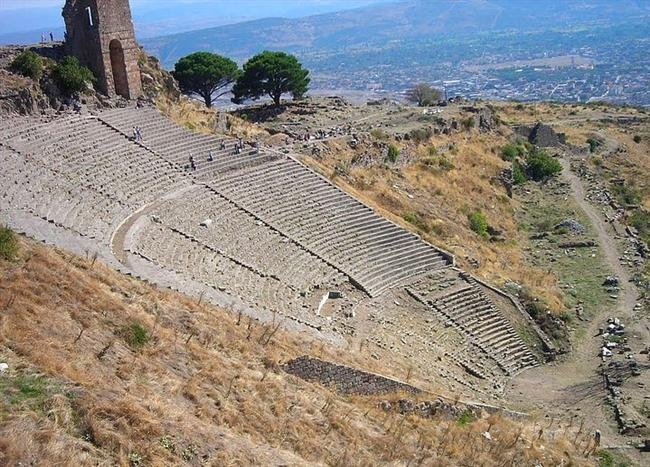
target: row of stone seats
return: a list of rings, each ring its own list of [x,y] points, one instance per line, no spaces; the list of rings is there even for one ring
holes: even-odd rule
[[[40,157],[46,165],[77,179],[79,184],[97,187],[98,191],[109,192],[123,203],[138,207],[177,187],[190,182],[180,175],[174,166],[142,148],[95,119],[82,117],[66,117],[48,124],[33,127],[28,135],[24,132],[7,140],[6,144],[23,153]]]
[[[71,229],[88,236],[105,240],[111,236],[111,227],[139,207],[152,201],[161,195],[190,183],[189,179],[178,172],[175,167],[124,137],[96,119],[76,116],[67,116],[45,123],[32,120],[31,125],[26,122],[14,131],[3,130],[6,137],[2,144],[16,152],[5,166],[13,164],[26,174],[27,181],[18,196],[23,198],[22,207],[51,222]],[[19,199],[14,195],[12,202],[16,203]],[[21,177],[14,173],[13,180]]]
[[[141,127],[146,146],[170,160],[185,165],[189,165],[189,152],[193,153],[198,178],[207,179],[216,176],[219,181],[212,185],[216,190],[300,243],[306,248],[353,277],[371,294],[377,294],[387,288],[424,271],[443,267],[448,263],[442,255],[417,237],[378,217],[371,211],[301,165],[290,159],[281,159],[278,164],[274,160],[278,156],[267,154],[241,154],[226,156],[220,150],[222,139],[205,135],[197,135],[166,120],[154,110],[146,109],[118,109],[101,113],[99,118],[128,135],[134,126]],[[366,223],[339,226],[327,220],[342,210],[353,219],[360,212],[367,214]],[[207,162],[208,151],[213,151],[214,162]],[[330,204],[321,206],[318,201],[328,197]],[[232,186],[222,186],[223,181],[230,181]],[[203,156],[198,157],[195,151],[199,151]]]
[[[251,305],[304,323],[315,327],[323,325],[325,320],[315,314],[315,300],[321,297],[305,297],[285,284],[271,277],[258,274],[250,268],[245,267],[203,244],[159,223],[152,223],[138,233],[136,244],[130,251],[166,269],[182,274],[209,286],[241,298]]]
[[[327,261],[334,264],[360,284],[370,295],[375,295],[407,278],[426,271],[441,268],[447,265],[445,257],[437,250],[412,234],[376,215],[368,208],[294,160],[285,158],[242,170],[223,174],[209,184],[217,191],[266,221]]]
[[[478,287],[468,283],[466,287],[455,290],[440,297],[431,304],[441,311],[470,336],[496,360],[508,374],[513,374],[522,368],[536,364],[537,360],[518,336],[510,324],[482,291]]]
[[[224,198],[203,186],[198,186],[183,193],[182,199],[169,200],[159,205],[154,214],[162,223],[184,233],[233,258],[239,258],[249,264],[263,275],[275,277],[298,290],[306,290],[316,285],[326,286],[341,280],[342,275],[336,270],[289,239],[265,225]],[[207,220],[208,225],[200,225]]]
[[[168,160],[185,168],[190,168],[190,155],[193,159],[195,168],[193,175],[199,180],[208,180],[218,173],[260,163],[279,156],[272,153],[261,152],[254,148],[245,148],[238,153],[235,147],[236,141],[215,136],[192,132],[171,122],[153,108],[130,109],[116,109],[102,112],[98,117],[107,124],[117,129],[127,136],[131,136],[134,126],[141,127],[143,139],[141,144]],[[211,153],[213,161],[207,159]]]
[[[15,151],[7,149],[0,152],[0,161],[3,169],[0,173],[0,197],[3,207],[30,212],[43,219],[86,236],[105,241],[110,237],[111,228],[129,213],[131,209],[114,198],[110,198],[86,185],[82,185],[68,175],[45,166],[38,158],[23,155]]]
[[[487,389],[491,387],[493,381],[500,381],[505,374],[496,364],[490,365],[481,349],[471,344],[466,335],[453,327],[445,326],[443,321],[426,316],[430,312],[420,309],[421,305],[402,296],[399,307],[387,307],[377,314],[373,313],[368,317],[372,323],[372,335],[368,340],[382,349],[397,352],[414,361],[423,363],[429,373],[433,365],[439,373],[452,378],[464,386],[471,387],[479,392],[483,392],[471,378],[462,378],[455,375],[470,368],[474,371],[473,375],[486,380],[482,385]],[[453,368],[452,362],[458,366],[457,371],[444,371]],[[480,366],[467,362],[484,362]],[[450,349],[457,349],[451,353]],[[423,310],[426,314],[422,315]]]

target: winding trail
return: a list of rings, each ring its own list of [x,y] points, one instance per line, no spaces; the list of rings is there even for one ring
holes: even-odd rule
[[[638,297],[638,293],[633,283],[628,272],[621,263],[615,240],[608,231],[606,223],[593,205],[585,199],[585,190],[579,177],[571,170],[570,163],[567,159],[562,159],[563,173],[565,178],[569,181],[572,191],[572,197],[589,218],[598,238],[598,242],[603,252],[607,263],[615,275],[619,278],[620,286],[619,297],[616,310],[618,314],[627,314],[634,306]],[[597,319],[593,319],[591,328],[599,324]]]
[[[540,409],[556,416],[566,418],[570,414],[584,420],[591,427],[596,427],[601,430],[606,445],[623,445],[628,439],[619,434],[611,409],[603,403],[607,393],[598,371],[601,363],[599,356],[601,340],[593,338],[609,316],[617,316],[627,323],[632,320],[632,310],[638,298],[638,292],[628,272],[621,262],[616,242],[599,210],[585,198],[585,189],[581,179],[571,169],[569,156],[565,156],[561,161],[564,177],[570,184],[572,197],[588,217],[592,225],[605,260],[611,271],[619,278],[620,290],[614,309],[604,303],[587,324],[584,336],[576,340],[571,354],[561,361],[529,370],[524,372],[512,380],[508,388],[509,399],[516,404],[518,409],[531,410]]]

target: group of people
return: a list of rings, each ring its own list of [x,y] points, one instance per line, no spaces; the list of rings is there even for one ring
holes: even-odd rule
[[[245,144],[241,138],[235,142],[234,149],[234,154],[240,154],[245,148]],[[197,168],[197,163],[196,159],[191,151],[189,154],[189,167],[191,171],[195,171]],[[139,142],[142,138],[139,127],[134,127],[134,139]],[[207,161],[209,162],[213,162],[215,158],[212,150],[208,150]],[[222,140],[220,144],[220,150],[225,150],[227,149],[225,140]],[[255,147],[259,153],[259,144],[255,142]]]
[[[243,141],[240,137],[235,144],[234,151],[235,154],[239,154],[244,150],[245,146]]]
[[[47,42],[47,36],[45,32],[44,31],[41,35],[41,43],[43,43]],[[54,40],[54,36],[52,32],[50,32],[49,35],[50,41],[53,42]]]
[[[133,129],[133,139],[134,141],[139,142],[143,140],[141,128],[137,126],[134,126]]]

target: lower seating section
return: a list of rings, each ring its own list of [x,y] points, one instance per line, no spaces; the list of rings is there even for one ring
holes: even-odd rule
[[[134,127],[140,127],[143,140],[139,143],[169,161],[181,167],[199,180],[209,180],[217,174],[243,167],[256,165],[279,157],[271,152],[262,152],[237,140],[193,132],[177,125],[161,115],[158,111],[150,108],[105,110],[97,117],[128,137],[132,137]]]
[[[132,208],[88,186],[81,186],[73,179],[44,167],[11,150],[0,150],[0,164],[5,170],[0,171],[0,198],[3,209],[16,209],[30,212],[43,219],[81,234],[107,243],[114,226],[131,212]]]
[[[447,266],[448,262],[442,253],[416,236],[378,216],[370,209],[292,159],[285,158],[237,171],[225,173],[208,184],[226,198],[234,200],[242,207],[276,228],[328,262],[335,265],[351,277],[373,296],[415,275]]]
[[[420,283],[414,283],[409,286],[409,292],[427,305],[438,314],[444,317],[467,336],[470,341],[483,350],[486,356],[496,361],[503,371],[509,375],[515,374],[523,368],[537,364],[537,359],[529,350],[508,321],[492,302],[472,280],[459,276],[448,282],[442,292],[429,290]],[[473,361],[480,373],[480,362]]]
[[[139,232],[136,244],[130,251],[164,268],[190,277],[216,289],[241,298],[252,306],[273,312],[312,327],[319,327],[326,323],[326,318],[317,315],[316,311],[324,290],[308,289],[305,282],[298,287],[279,278],[265,274],[249,264],[241,262],[192,237],[178,231],[160,222],[157,217],[152,217],[157,220],[151,222]],[[337,285],[345,290],[346,285],[340,277]],[[269,261],[274,261],[273,256],[269,254]],[[314,265],[313,261],[308,265]]]
[[[25,119],[25,123],[3,130],[2,177],[7,179],[1,188],[0,195],[10,207],[30,211],[44,219],[87,236],[107,241],[116,225],[135,210],[168,192],[190,184],[189,179],[177,171],[172,165],[133,143],[119,133],[93,118],[74,116],[68,116],[46,123]]]

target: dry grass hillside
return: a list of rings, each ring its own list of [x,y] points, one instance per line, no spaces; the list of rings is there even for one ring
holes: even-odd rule
[[[595,458],[589,456],[594,447],[587,429],[567,421],[527,418],[518,421],[499,415],[421,417],[380,410],[378,397],[342,397],[321,386],[284,374],[277,365],[291,358],[306,353],[367,368],[370,362],[353,360],[344,352],[281,330],[271,336],[269,327],[119,274],[90,257],[83,258],[19,238],[19,254],[11,261],[0,259],[0,360],[9,366],[0,376],[0,462],[4,465],[321,465],[592,465]],[[398,399],[397,394],[380,399]]]

